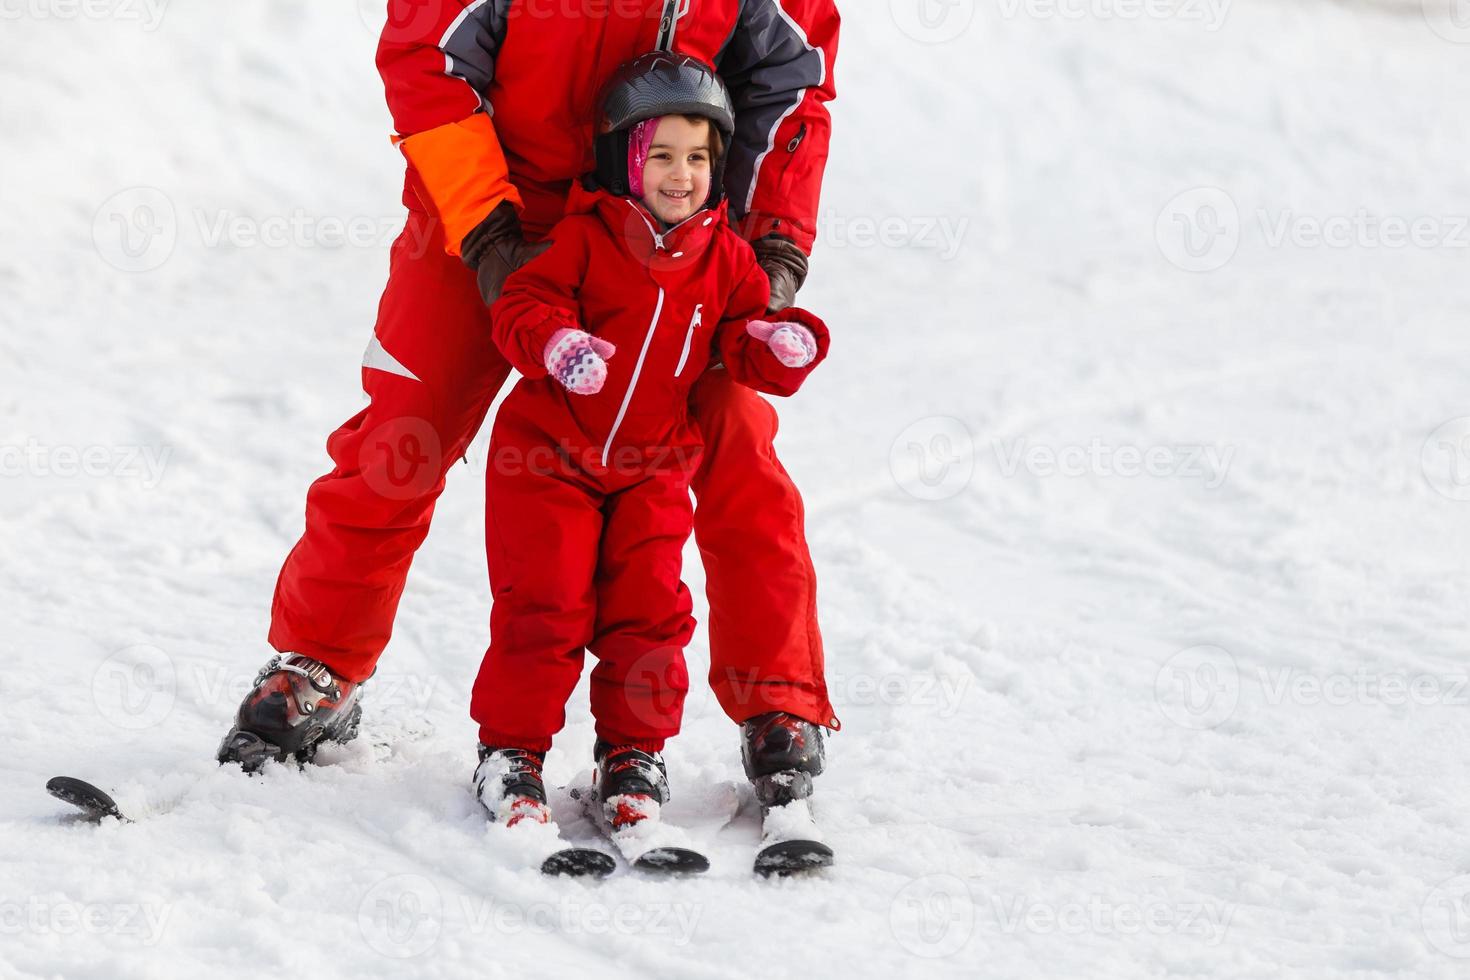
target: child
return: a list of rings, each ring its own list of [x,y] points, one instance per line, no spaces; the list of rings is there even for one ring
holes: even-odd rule
[[[549,821],[540,768],[581,671],[584,647],[599,659],[591,678],[598,794],[616,830],[655,818],[669,791],[661,749],[678,730],[689,679],[682,654],[694,631],[690,593],[679,579],[683,548],[693,528],[689,483],[701,455],[701,436],[687,414],[690,387],[706,368],[728,370],[736,381],[765,393],[791,395],[827,352],[828,330],[814,315],[794,308],[763,320],[771,290],[750,246],[729,228],[719,180],[734,124],[729,95],[713,70],[688,56],[655,53],[624,67],[607,91],[595,173],[571,189],[566,216],[552,232],[550,248],[510,277],[492,310],[494,341],[523,376],[502,405],[493,428],[487,493],[493,637],[474,687],[471,714],[480,726],[480,765],[475,774],[476,794],[497,822]]]

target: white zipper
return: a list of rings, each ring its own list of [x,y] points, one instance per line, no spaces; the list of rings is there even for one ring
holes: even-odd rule
[[[649,220],[647,213],[629,199],[628,204],[643,220],[649,229],[655,241],[657,249],[666,251],[665,236],[672,233],[695,218],[704,213],[704,210],[698,211],[677,224],[670,227],[665,233],[660,234]]]
[[[682,351],[675,373],[676,378],[680,376],[686,364],[691,348],[693,336],[698,327],[702,325],[702,304],[697,304],[694,313],[689,325]]]
[[[601,465],[607,466],[612,442],[626,414],[637,384],[661,314],[665,296],[664,289],[660,286],[655,310],[652,318],[630,382],[603,449]]]

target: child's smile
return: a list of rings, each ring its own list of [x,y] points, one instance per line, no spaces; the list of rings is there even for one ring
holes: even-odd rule
[[[711,176],[710,122],[702,119],[691,120],[674,115],[664,117],[659,121],[643,172],[643,203],[665,224],[672,225],[683,221],[704,206],[709,196]]]

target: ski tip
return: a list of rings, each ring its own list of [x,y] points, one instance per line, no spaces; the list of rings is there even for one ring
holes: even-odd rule
[[[832,866],[835,858],[832,849],[823,843],[807,840],[790,840],[769,845],[760,851],[754,865],[755,872],[764,877],[783,876],[820,870]]]
[[[124,822],[129,822],[109,795],[97,787],[85,781],[73,777],[57,776],[47,781],[46,788],[51,795],[80,809],[89,819],[100,820],[106,817],[113,817]]]
[[[639,856],[633,866],[639,870],[664,874],[700,874],[709,870],[710,864],[706,856],[690,849],[677,847],[656,847]]]
[[[611,874],[617,865],[612,856],[602,851],[592,848],[566,848],[551,855],[541,865],[542,874],[554,876],[585,877],[603,878]]]

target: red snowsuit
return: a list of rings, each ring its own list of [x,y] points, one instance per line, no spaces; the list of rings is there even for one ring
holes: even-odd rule
[[[407,225],[391,252],[389,277],[361,377],[371,403],[329,437],[334,470],[314,483],[307,496],[305,532],[281,569],[273,603],[270,643],[318,659],[349,680],[367,679],[387,643],[409,566],[426,533],[449,467],[463,455],[511,368],[490,342],[490,316],[458,254],[464,237],[504,199],[518,203],[529,237],[541,237],[558,221],[570,182],[592,167],[591,118],[600,86],[617,66],[656,46],[663,0],[616,0],[570,5],[550,0],[391,0],[377,61],[408,168],[405,186]],[[825,684],[815,602],[815,577],[805,543],[802,500],[771,448],[778,421],[770,405],[716,370],[692,390],[690,409],[704,432],[707,462],[693,480],[698,506],[694,532],[705,564],[710,605],[711,684],[724,710],[736,721],[779,709],[836,728]],[[833,0],[693,0],[678,25],[676,48],[717,66],[730,89],[738,117],[725,177],[733,220],[747,239],[778,231],[811,250],[830,126],[824,103],[831,99],[839,20]]]
[[[495,343],[524,376],[502,404],[492,431],[487,496],[487,537],[494,602],[491,643],[476,682],[471,707],[483,744],[546,750],[565,721],[564,707],[581,673],[584,647],[598,657],[590,696],[599,739],[657,750],[679,729],[688,679],[682,653],[695,629],[689,592],[679,579],[682,549],[694,525],[688,487],[703,450],[699,426],[688,417],[689,391],[716,351],[730,378],[753,389],[779,395],[791,395],[827,352],[828,334],[820,319],[791,308],[769,319],[804,323],[817,339],[817,356],[803,369],[787,368],[744,328],[750,319],[764,318],[770,286],[749,245],[728,229],[725,205],[697,213],[661,236],[642,202],[573,185],[566,218],[552,232],[552,248],[511,276],[492,312]],[[603,389],[595,395],[572,395],[547,373],[543,357],[554,333],[563,328],[582,329],[616,345]]]

